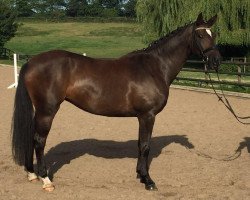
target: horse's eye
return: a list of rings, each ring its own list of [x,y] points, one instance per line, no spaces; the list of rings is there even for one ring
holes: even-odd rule
[[[203,35],[199,34],[198,35],[199,38],[203,38]]]

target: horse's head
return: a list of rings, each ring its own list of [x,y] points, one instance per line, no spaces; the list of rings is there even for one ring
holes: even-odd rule
[[[207,63],[209,69],[214,69],[217,71],[219,67],[221,59],[221,56],[219,51],[216,47],[215,42],[215,34],[211,32],[211,28],[214,23],[216,22],[217,16],[217,15],[211,18],[206,22],[203,19],[202,13],[200,13],[195,23],[194,22],[193,37],[193,53],[197,54],[202,56],[203,58]]]

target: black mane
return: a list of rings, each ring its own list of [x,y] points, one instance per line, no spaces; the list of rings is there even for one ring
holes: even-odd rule
[[[148,45],[148,47],[142,49],[136,50],[130,53],[136,53],[147,52],[158,48],[163,44],[164,44],[172,38],[180,33],[182,33],[182,31],[186,29],[189,26],[194,24],[192,23],[190,23],[178,28],[175,30],[174,30],[166,35],[154,41]]]

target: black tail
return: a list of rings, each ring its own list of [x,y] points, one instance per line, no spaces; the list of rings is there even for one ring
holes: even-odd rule
[[[25,165],[25,163],[30,163],[34,150],[34,135],[35,131],[34,126],[34,112],[32,103],[24,82],[24,78],[25,72],[27,68],[27,63],[22,68],[19,75],[18,88],[17,86],[14,105],[14,110],[13,114],[11,131],[12,133],[12,150],[13,158],[16,164],[21,165]]]

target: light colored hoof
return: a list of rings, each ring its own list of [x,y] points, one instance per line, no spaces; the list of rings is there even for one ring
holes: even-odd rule
[[[44,177],[46,178],[41,178],[43,182],[43,189],[48,192],[52,192],[55,188],[55,187],[48,177]]]
[[[54,191],[55,187],[53,184],[44,184],[43,187],[44,190],[48,192],[50,192]]]
[[[31,182],[37,182],[39,180],[36,174],[34,173],[32,173],[28,172],[28,173],[27,177],[28,175],[28,180]]]

